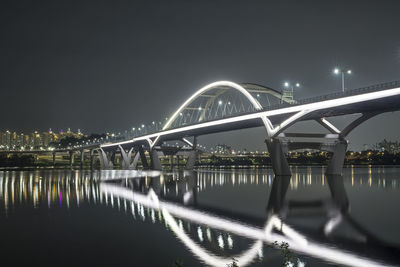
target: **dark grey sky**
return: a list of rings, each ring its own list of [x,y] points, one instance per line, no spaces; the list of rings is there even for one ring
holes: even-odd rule
[[[66,128],[81,129],[86,132],[119,131],[168,116],[197,89],[216,80],[259,83],[280,89],[284,80],[299,81],[304,86],[296,93],[299,98],[332,92],[340,89],[340,80],[331,73],[334,66],[350,67],[354,72],[346,87],[351,88],[400,79],[400,1],[184,1],[0,1],[0,130],[28,131]],[[350,137],[353,145],[358,147],[365,143],[374,143],[383,138],[398,139],[400,119],[397,112],[377,117],[356,130]],[[262,147],[263,130],[245,131],[254,137],[245,147]],[[225,133],[224,141],[233,144],[236,139]],[[231,135],[241,137],[243,131]]]

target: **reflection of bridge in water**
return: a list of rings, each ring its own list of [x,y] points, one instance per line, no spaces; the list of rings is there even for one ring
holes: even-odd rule
[[[35,208],[43,204],[49,208],[63,206],[79,206],[84,202],[100,205],[108,205],[132,215],[134,219],[165,224],[194,255],[207,264],[215,266],[225,266],[232,261],[232,257],[238,260],[239,266],[245,266],[265,254],[274,253],[264,246],[275,241],[288,243],[290,248],[302,255],[310,256],[338,264],[353,266],[387,266],[399,264],[397,257],[399,249],[393,245],[385,243],[365,229],[351,217],[348,210],[349,204],[343,184],[343,178],[339,176],[322,175],[318,179],[308,171],[290,177],[274,177],[272,173],[239,171],[231,174],[223,171],[210,172],[204,171],[196,173],[191,172],[166,174],[155,172],[141,172],[147,177],[127,179],[133,175],[139,175],[134,171],[115,171],[89,172],[33,172],[27,176],[22,172],[0,172],[0,199],[8,213],[13,206],[25,203],[32,203]],[[197,196],[210,187],[227,185],[238,186],[249,184],[265,184],[272,188],[264,216],[241,214],[197,202]],[[285,197],[288,188],[294,189],[316,183],[329,187],[332,196],[327,199],[308,202],[288,201]],[[384,184],[398,191],[398,185],[387,178],[378,178],[384,180],[368,184],[369,177],[362,178],[349,176],[353,183],[362,184],[366,186],[380,186]],[[296,216],[313,221],[306,227],[295,223]],[[350,235],[341,232],[343,224],[353,230]],[[315,219],[315,211],[319,211],[320,217]],[[247,246],[237,240],[247,240]]]

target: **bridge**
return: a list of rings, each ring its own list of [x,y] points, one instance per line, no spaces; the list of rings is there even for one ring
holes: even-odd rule
[[[165,144],[172,141],[181,141],[190,148],[183,151],[179,150],[174,152],[187,157],[186,170],[192,170],[198,157],[197,136],[256,127],[264,127],[266,131],[266,143],[271,159],[273,170],[276,175],[291,175],[285,153],[291,150],[310,148],[331,152],[332,156],[328,164],[326,173],[332,175],[341,174],[348,143],[347,135],[362,123],[375,116],[382,113],[400,110],[400,81],[385,83],[296,101],[283,96],[281,92],[261,85],[245,83],[241,84],[228,81],[218,81],[210,84],[198,90],[181,105],[165,123],[161,130],[136,136],[129,140],[104,144],[99,145],[98,151],[102,169],[110,169],[114,167],[113,159],[116,153],[120,153],[122,160],[122,169],[137,169],[139,159],[145,169],[162,170],[160,157],[168,154]],[[308,133],[291,133],[286,130],[300,121],[316,121],[327,130],[326,134],[315,133],[312,128]],[[350,114],[358,114],[357,118],[341,130],[330,122],[328,118],[341,116]],[[148,163],[145,152],[149,153],[150,163]]]

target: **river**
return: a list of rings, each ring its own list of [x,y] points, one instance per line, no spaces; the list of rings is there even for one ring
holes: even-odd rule
[[[325,176],[323,167],[292,167],[292,177],[274,177],[271,169],[260,168],[240,169],[219,169],[201,168],[194,172],[120,171],[87,171],[45,170],[23,171],[12,170],[0,171],[0,208],[1,266],[24,266],[33,264],[40,266],[174,266],[174,262],[181,266],[229,266],[235,261],[238,266],[281,266],[285,255],[292,266],[400,266],[400,167],[346,167],[343,176]]]

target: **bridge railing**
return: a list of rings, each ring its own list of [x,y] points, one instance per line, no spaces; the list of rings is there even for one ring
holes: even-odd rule
[[[298,100],[292,103],[287,103],[287,102],[263,108],[263,111],[275,110],[277,109],[294,106],[302,105],[329,100],[350,96],[363,94],[373,92],[381,91],[390,89],[400,87],[400,81],[393,81],[391,82],[383,83],[354,89],[327,94]],[[197,124],[196,122],[190,122],[192,123],[187,123],[176,128]],[[239,115],[244,115],[253,113],[255,112],[244,112]],[[233,116],[228,116],[223,118],[235,117]],[[219,120],[220,119],[214,119]],[[209,120],[212,121],[214,120]]]
[[[383,83],[365,87],[358,88],[344,91],[345,92],[337,92],[319,96],[309,98],[301,99],[292,104],[283,103],[270,108],[265,109],[267,110],[281,108],[285,106],[291,106],[300,105],[318,102],[328,100],[335,99],[343,97],[356,95],[385,90],[400,87],[400,81],[393,81],[391,82]]]

